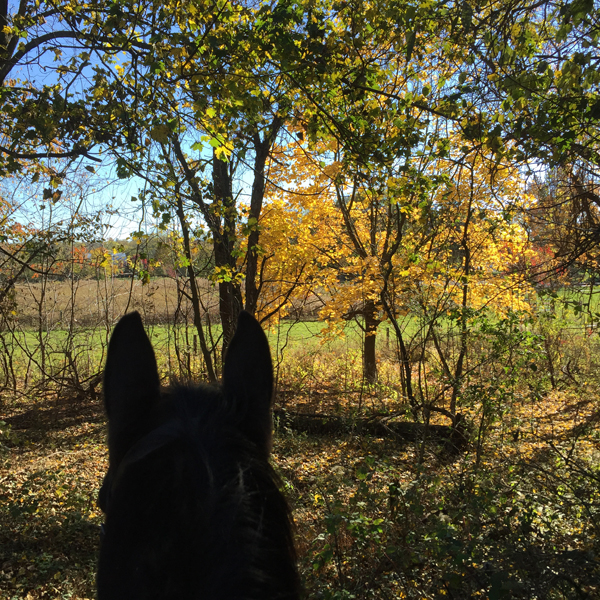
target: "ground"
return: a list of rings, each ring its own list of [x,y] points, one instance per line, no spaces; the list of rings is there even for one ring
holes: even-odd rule
[[[595,598],[600,594],[600,512],[598,403],[591,388],[576,392],[552,392],[542,399],[520,403],[487,432],[483,445],[478,445],[477,414],[470,415],[471,443],[465,452],[453,453],[444,445],[411,443],[392,437],[359,436],[350,431],[329,437],[277,430],[273,458],[294,509],[299,560],[309,598]],[[5,402],[0,451],[0,598],[9,600],[47,598],[93,599],[95,564],[101,515],[94,501],[106,466],[105,421],[99,400],[23,397]],[[356,403],[356,396],[339,394],[299,398],[304,411],[349,413],[348,401]],[[386,394],[379,389],[365,393],[365,406],[380,406]],[[288,394],[282,396],[289,411],[291,402]]]

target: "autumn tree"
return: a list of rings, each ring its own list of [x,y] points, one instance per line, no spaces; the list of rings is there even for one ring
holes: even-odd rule
[[[212,5],[196,1],[178,5],[162,5],[158,13],[145,6],[139,8],[135,22],[128,21],[133,7],[123,8],[123,20],[128,40],[138,39],[149,45],[145,50],[140,43],[121,44],[121,56],[109,56],[96,69],[96,111],[105,111],[107,123],[118,106],[120,121],[131,124],[125,135],[128,144],[113,148],[120,177],[139,176],[148,183],[144,198],[151,202],[152,209],[167,222],[176,218],[183,235],[185,248],[189,248],[195,230],[200,227],[207,231],[213,245],[215,269],[212,277],[219,290],[224,353],[233,334],[238,313],[243,308],[256,313],[259,292],[260,220],[266,182],[265,165],[275,142],[285,132],[285,125],[292,115],[292,93],[273,57],[285,53],[285,44],[295,48],[294,39],[302,39],[303,11],[264,6],[252,7],[242,4],[227,4],[214,11]],[[196,326],[201,337],[201,308],[191,283]],[[188,274],[193,283],[196,276],[189,260]],[[209,362],[209,376],[215,376]]]
[[[440,182],[429,176],[423,164],[448,156],[447,128],[463,138],[470,153],[492,153],[498,161],[538,159],[579,162],[584,170],[595,164],[597,90],[596,47],[596,10],[587,3],[501,3],[493,11],[473,1],[450,7],[392,1],[339,3],[217,4],[188,0],[182,4],[144,2],[32,5],[23,1],[16,10],[5,5],[3,55],[6,170],[16,169],[18,158],[86,156],[94,147],[112,155],[120,178],[139,176],[148,183],[145,197],[161,218],[177,220],[185,238],[204,228],[212,240],[225,350],[241,307],[256,313],[261,289],[260,271],[264,258],[260,241],[267,163],[276,143],[288,143],[295,135],[316,149],[323,140],[333,153],[315,160],[340,164],[335,199],[356,254],[370,246],[352,233],[359,216],[349,218],[345,206],[348,198],[361,200],[365,222],[377,214],[371,235],[387,230],[380,217],[400,205],[391,196],[413,197],[411,187],[431,192]],[[36,61],[53,76],[41,85],[39,77],[19,83],[20,68]],[[368,329],[374,333],[377,307],[369,305],[373,323]],[[196,326],[200,328],[201,309],[195,298]],[[59,186],[62,167],[56,169],[54,185]],[[389,319],[384,292],[380,302]],[[403,207],[398,214],[404,218],[411,212]],[[370,365],[367,379],[376,377]]]
[[[596,251],[598,227],[594,212],[599,203],[597,188],[600,153],[598,130],[600,119],[600,86],[598,42],[599,10],[594,2],[549,1],[540,3],[526,1],[509,4],[501,4],[494,10],[479,2],[468,2],[456,7],[455,28],[451,35],[453,45],[449,47],[449,58],[455,57],[461,61],[460,75],[441,109],[459,114],[459,108],[464,107],[462,119],[458,120],[464,136],[495,154],[497,159],[532,166],[533,187],[541,191],[540,201],[530,215],[531,221],[549,232],[558,213],[562,213],[563,227],[554,228],[556,254],[539,263],[534,276],[541,277],[552,272],[558,263],[567,266]]]

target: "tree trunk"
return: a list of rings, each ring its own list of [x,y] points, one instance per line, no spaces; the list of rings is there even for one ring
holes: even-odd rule
[[[364,317],[365,335],[363,353],[363,372],[365,381],[370,384],[376,383],[378,376],[376,360],[376,332],[380,321],[377,316],[377,311],[373,302],[367,302],[364,307],[363,312]]]
[[[469,332],[467,319],[469,292],[471,269],[471,249],[469,243],[469,230],[471,219],[473,212],[474,178],[473,170],[471,168],[470,175],[470,193],[467,205],[467,209],[461,242],[464,254],[463,273],[462,278],[462,297],[461,310],[459,314],[460,336],[460,348],[456,364],[452,386],[452,394],[450,402],[450,412],[455,416],[457,409],[457,401],[462,382],[464,366],[464,362],[467,354]]]
[[[185,218],[181,197],[178,190],[176,194],[177,208],[177,213],[182,231],[184,250],[188,262],[187,271],[189,280],[192,299],[192,306],[194,318],[194,323],[199,340],[207,371],[207,374],[210,381],[216,381],[217,377],[213,365],[211,353],[207,345],[202,324],[202,318],[195,272],[193,266],[188,224]]]
[[[256,312],[260,287],[260,281],[258,281],[258,263],[259,223],[265,191],[265,165],[274,141],[282,123],[281,118],[276,116],[273,121],[269,130],[261,141],[260,133],[256,132],[253,137],[255,151],[254,170],[254,179],[252,189],[249,218],[252,224],[248,239],[246,261],[245,300],[245,309],[252,314]]]
[[[234,277],[236,273],[236,260],[234,254],[236,235],[236,213],[232,190],[232,183],[228,163],[219,160],[213,152],[213,180],[215,199],[214,204],[220,213],[221,226],[219,232],[212,228],[216,268],[226,267]],[[235,332],[238,317],[243,307],[240,285],[233,276],[230,280],[223,279],[219,281],[219,309],[223,332],[222,357],[224,358],[228,347]]]

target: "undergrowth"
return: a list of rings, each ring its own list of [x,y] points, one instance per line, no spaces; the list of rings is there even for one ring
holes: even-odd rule
[[[530,599],[595,598],[600,596],[600,415],[597,340],[568,335],[551,325],[530,335],[503,324],[493,324],[490,335],[475,338],[471,363],[482,365],[488,356],[499,356],[493,367],[473,369],[462,390],[460,409],[469,421],[468,444],[458,453],[432,439],[407,442],[392,434],[373,437],[350,430],[319,437],[283,427],[275,432],[274,459],[294,509],[299,558],[307,596],[314,599],[379,598],[517,598]],[[23,395],[4,397],[0,431],[0,598],[10,600],[49,598],[93,599],[95,566],[101,515],[94,502],[106,467],[104,419],[99,398]],[[360,355],[355,348],[340,345],[323,353],[316,346],[306,353],[296,347],[279,369],[278,407],[301,412],[412,420],[415,415],[402,396],[392,349],[381,354],[379,385],[366,386],[362,380]],[[446,385],[430,356],[423,388],[433,396]],[[447,415],[431,412],[430,420],[449,425]],[[438,406],[448,407],[443,394]]]

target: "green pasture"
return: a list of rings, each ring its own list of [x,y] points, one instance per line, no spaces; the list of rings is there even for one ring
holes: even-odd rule
[[[51,362],[59,360],[61,355],[71,353],[80,360],[84,354],[90,364],[100,361],[104,357],[111,331],[101,327],[83,327],[71,330],[56,328],[50,330],[38,331],[31,328],[16,328],[11,331],[0,332],[4,347],[16,358],[32,357],[45,352]],[[273,349],[295,351],[304,350],[308,352],[334,350],[359,347],[364,334],[357,323],[349,322],[329,328],[327,323],[320,321],[302,321],[294,322],[284,321],[275,326],[266,328],[265,332]],[[176,342],[186,352],[201,351],[194,325],[150,325],[146,330],[158,354]],[[204,327],[204,334],[208,344],[220,346],[221,325],[217,324],[210,327]],[[378,342],[384,347],[388,338],[392,340],[394,336],[392,328],[388,323],[383,323],[378,330]]]
[[[0,332],[0,343],[2,347],[4,364],[0,363],[0,373],[10,371],[12,377],[31,383],[32,379],[44,378],[43,371],[51,377],[60,377],[63,372],[76,370],[82,380],[100,371],[105,360],[110,332],[104,326],[76,328],[70,331],[58,328],[45,331],[37,331],[30,328]],[[326,335],[326,324],[322,322],[306,321],[297,323],[283,322],[266,330],[274,359],[280,361],[299,354],[344,353],[349,350],[359,350],[361,342],[361,330],[356,324],[347,324]],[[177,361],[186,362],[192,372],[202,373],[202,353],[196,330],[192,325],[153,325],[146,328],[155,350],[160,371],[165,374],[178,372]],[[220,348],[221,325],[215,325],[203,330],[209,348],[215,345]]]
[[[105,325],[79,327],[69,330],[59,326],[46,330],[16,327],[0,332],[0,375],[6,382],[11,379],[14,387],[54,379],[58,382],[71,378],[82,382],[100,372],[104,362],[111,331]],[[352,355],[359,361],[364,340],[364,332],[357,321],[343,321],[333,324],[322,321],[299,321],[285,320],[266,328],[275,364],[279,366],[296,363],[307,357],[320,357],[321,361],[334,360]],[[599,307],[597,296],[580,289],[565,289],[556,294],[537,297],[530,304],[535,307],[536,319],[520,315],[521,326],[530,329],[550,328],[562,330],[589,332],[595,329],[594,317]],[[201,379],[205,376],[201,347],[195,327],[188,325],[150,325],[147,330],[156,352],[160,371],[166,376]],[[408,314],[398,319],[407,348],[418,347],[423,340],[429,326],[420,314]],[[398,352],[394,328],[390,322],[384,321],[379,327],[377,334],[377,349],[378,357],[394,361]],[[449,314],[437,319],[436,330],[449,339],[458,334],[458,321]],[[203,329],[208,348],[217,347],[215,364],[219,364],[221,325],[215,324]],[[471,325],[475,332],[484,319],[489,323],[499,322],[504,316],[487,311],[471,315]]]

